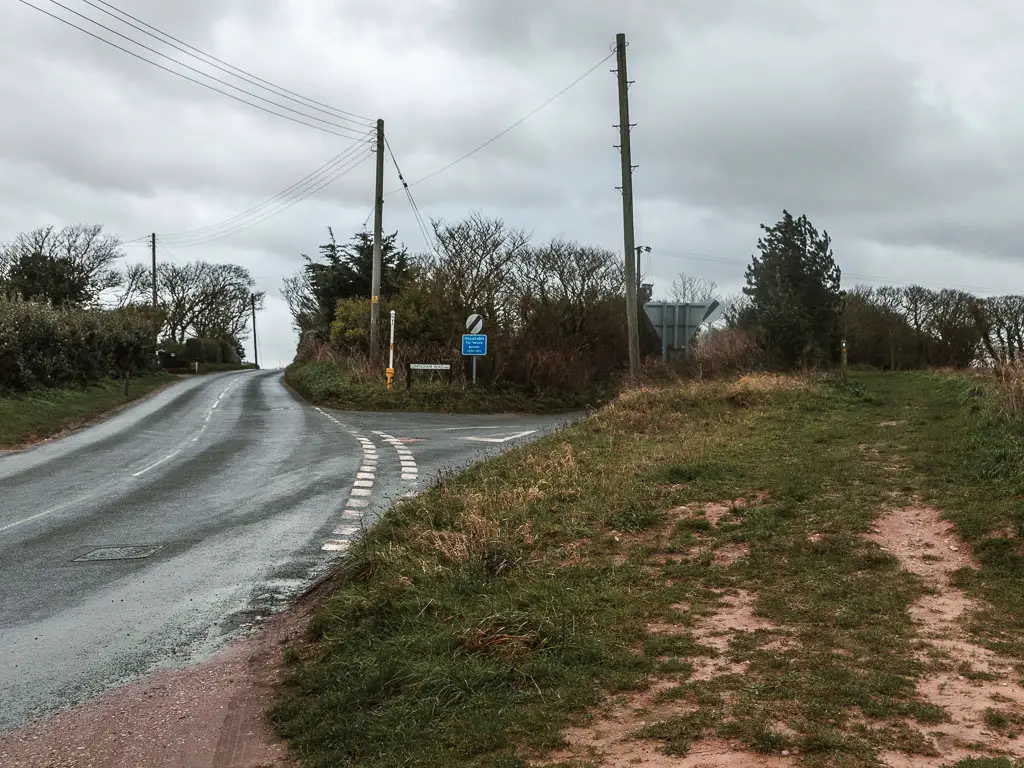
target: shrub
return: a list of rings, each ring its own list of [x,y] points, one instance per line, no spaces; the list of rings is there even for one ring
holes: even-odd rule
[[[89,383],[127,371],[134,375],[156,368],[155,350],[159,323],[148,310],[130,308],[117,310],[61,310],[48,305],[0,298],[0,392],[23,391],[35,388]]]

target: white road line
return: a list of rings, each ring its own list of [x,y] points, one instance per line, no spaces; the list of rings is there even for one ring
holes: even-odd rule
[[[233,379],[219,394],[214,403],[207,412],[203,420],[202,426],[194,436],[182,442],[176,449],[166,456],[138,472],[131,474],[131,477],[136,478],[143,476],[150,471],[172,459],[182,452],[185,446],[189,443],[197,443],[204,433],[210,422],[214,412],[221,400],[234,385],[238,379]]]
[[[361,446],[361,462],[347,500],[345,512],[338,527],[334,529],[333,536],[351,536],[360,530],[365,508],[369,507],[376,476],[378,455],[376,444],[356,430],[351,429],[321,408],[315,407],[317,411],[351,435]],[[332,539],[322,545],[322,550],[332,552],[346,552],[352,542],[345,539],[340,540]]]
[[[374,431],[373,434],[377,435],[392,447],[395,451],[399,459],[401,466],[401,480],[404,482],[414,482],[418,480],[418,468],[412,452],[399,438],[381,431]]]
[[[157,467],[172,459],[179,454],[180,454],[181,450],[177,449],[163,458],[140,471],[132,474],[131,476],[136,478],[142,476]]]
[[[86,501],[92,498],[92,495],[86,495],[44,511],[6,525],[0,528],[0,533],[4,532],[28,523],[61,511],[75,505]]]
[[[538,430],[527,430],[504,437],[499,438],[479,437],[465,437],[459,438],[460,440],[493,443],[503,443],[530,435],[536,432]]]

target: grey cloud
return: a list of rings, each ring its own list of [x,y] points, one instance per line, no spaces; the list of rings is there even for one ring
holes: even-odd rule
[[[785,206],[831,231],[843,271],[984,285],[1024,278],[1018,210],[1024,200],[1019,170],[1024,156],[1024,114],[1014,98],[1024,62],[1014,32],[1024,19],[1016,3],[982,0],[975,4],[821,0],[588,1],[402,0],[284,3],[273,0],[145,0],[123,7],[143,19],[258,74],[330,104],[384,119],[407,179],[415,180],[471,149],[531,110],[603,56],[620,30],[630,38],[638,242],[737,261],[651,255],[651,275],[664,288],[679,270],[714,278],[728,291],[738,289],[761,222],[775,221]],[[236,214],[289,186],[340,150],[345,143],[258,112],[145,65],[15,3],[0,8],[0,201],[0,240],[42,224],[98,220],[125,237],[190,229]],[[615,87],[611,60],[564,97],[471,159],[412,190],[426,216],[453,220],[474,209],[502,217],[543,239],[557,234],[621,250]],[[360,228],[373,200],[371,163],[289,211],[224,241],[192,249],[170,247],[176,258],[243,262],[270,294],[324,238],[327,224],[344,237]],[[275,297],[266,310],[265,359],[286,359],[294,345],[283,304]],[[424,248],[403,193],[388,197],[385,222],[415,251]],[[398,184],[389,164],[388,188]],[[61,0],[82,10],[81,0]]]

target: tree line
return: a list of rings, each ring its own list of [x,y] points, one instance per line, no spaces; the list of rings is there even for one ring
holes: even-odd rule
[[[397,242],[397,232],[385,237],[382,249],[382,319],[393,309],[397,312],[396,345],[400,362],[448,362],[461,369],[460,341],[467,315],[481,312],[488,321],[489,355],[480,361],[482,378],[490,383],[534,393],[553,391],[582,393],[608,382],[627,360],[624,279],[621,261],[612,251],[559,238],[535,245],[526,231],[506,224],[502,219],[473,214],[458,222],[431,222],[432,252],[413,256]],[[342,245],[328,229],[328,242],[321,246],[318,258],[307,257],[303,269],[285,281],[283,292],[301,337],[297,359],[313,359],[327,355],[353,362],[365,358],[369,351],[369,281],[372,263],[372,237],[360,231]]]
[[[195,261],[184,264],[160,263],[156,273],[157,302],[153,305],[153,268],[144,262],[121,266],[126,256],[121,238],[105,233],[101,225],[77,224],[61,228],[44,227],[20,234],[0,248],[0,369],[0,389],[20,389],[94,380],[108,375],[154,368],[158,347],[176,353],[179,361],[240,363],[253,305],[261,309],[264,299],[247,270],[237,265]]]
[[[780,368],[833,364],[839,359],[841,342],[846,339],[849,363],[889,369],[911,369],[1016,363],[1024,359],[1024,296],[977,297],[960,289],[932,290],[919,285],[871,287],[860,285],[844,291],[840,285],[841,276],[827,231],[819,232],[805,216],[796,217],[784,210],[782,219],[773,226],[763,225],[757,251],[746,271],[743,293],[726,299],[725,326],[733,332],[743,334],[759,349],[763,365]],[[672,287],[676,300],[707,301],[717,292],[714,283],[682,274]],[[724,347],[736,341],[727,337],[719,340]]]

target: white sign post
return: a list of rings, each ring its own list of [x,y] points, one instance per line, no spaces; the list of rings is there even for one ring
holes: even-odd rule
[[[391,309],[390,316],[390,333],[389,356],[389,364],[386,371],[387,385],[387,389],[391,389],[394,376],[394,341],[395,329],[396,311]]]

